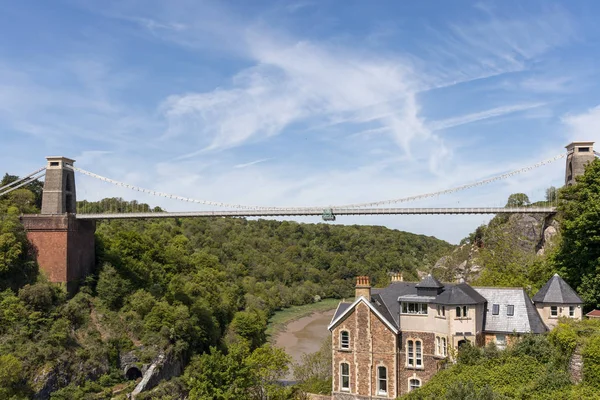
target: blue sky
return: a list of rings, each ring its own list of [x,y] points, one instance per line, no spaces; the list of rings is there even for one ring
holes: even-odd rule
[[[593,1],[482,1],[175,1],[38,1],[3,1],[0,16],[0,154],[2,170],[22,175],[42,165],[47,154],[75,157],[77,166],[128,183],[185,196],[232,203],[283,206],[333,205],[402,197],[449,188],[506,172],[559,154],[571,140],[600,140],[600,23],[600,3]],[[502,206],[510,192],[525,192],[533,199],[542,199],[545,187],[562,185],[564,165],[560,162],[495,184],[449,196],[409,204],[413,206]],[[431,235],[456,242],[487,219],[481,216],[396,217],[339,218],[338,223],[376,224]],[[97,199],[108,196],[140,199],[173,210],[192,210],[199,206],[150,198],[83,177],[78,177],[79,198]]]

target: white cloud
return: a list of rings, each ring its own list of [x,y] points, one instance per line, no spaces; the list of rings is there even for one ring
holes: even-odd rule
[[[523,104],[519,104],[497,107],[483,111],[460,116],[438,121],[434,121],[427,125],[434,131],[446,129],[483,120],[532,109],[540,107],[544,105],[544,103],[525,103]]]
[[[569,114],[563,117],[563,122],[567,127],[569,140],[574,141],[594,141],[600,144],[600,105],[579,114]]]

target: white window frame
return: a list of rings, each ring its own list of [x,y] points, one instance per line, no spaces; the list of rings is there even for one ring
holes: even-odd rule
[[[341,362],[343,363],[340,363],[340,390],[343,391],[350,391],[350,364],[345,362]],[[347,386],[344,386],[344,377],[347,377]],[[348,367],[347,368],[347,375],[344,374],[344,366]]]
[[[407,340],[406,354],[407,362],[407,366],[412,367],[416,366],[415,365],[414,354],[414,340],[411,339]]]
[[[387,371],[387,367],[382,365],[377,366],[377,394],[380,395],[387,395],[388,391],[387,389],[388,385]],[[380,374],[382,368],[384,370],[385,375],[382,379],[381,372]],[[383,380],[385,388],[382,389],[382,385],[381,384]]]
[[[461,318],[461,311],[462,311],[460,306],[457,306],[456,309],[456,318]]]
[[[569,306],[569,317],[573,318],[575,315],[575,306]]]
[[[345,330],[341,330],[343,331],[340,331],[340,348],[343,349],[350,349],[350,335],[349,331]],[[344,341],[344,334],[346,334],[348,340]]]
[[[410,392],[421,387],[422,384],[421,379],[417,378],[412,378],[412,377],[408,379],[408,391]],[[417,385],[413,385],[413,382],[417,382],[419,384]]]
[[[442,348],[443,354],[442,354],[445,358],[447,355],[447,341],[446,337],[443,337],[441,338],[442,342]]]
[[[415,340],[415,360],[416,368],[423,368],[423,348],[422,341],[420,340]]]
[[[551,314],[549,315],[552,317],[558,317],[558,306],[551,306],[550,309]]]
[[[428,315],[428,304],[426,303],[406,302],[402,302],[401,310],[401,314],[406,315]]]
[[[441,355],[441,338],[438,336],[436,336],[435,338],[436,344],[435,342],[436,348],[436,353],[437,355]]]

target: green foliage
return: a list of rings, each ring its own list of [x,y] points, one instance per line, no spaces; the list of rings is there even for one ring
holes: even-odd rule
[[[511,207],[521,207],[526,206],[530,204],[530,201],[527,195],[523,193],[516,193],[510,195],[507,201],[506,207],[510,208]]]
[[[247,343],[242,341],[230,346],[227,355],[213,347],[209,353],[195,357],[186,369],[183,379],[189,391],[190,399],[205,400],[227,400],[231,399],[250,400],[285,399],[290,398],[291,390],[280,385],[277,381],[285,375],[291,358],[281,350],[267,345],[260,347],[251,352]]]
[[[332,370],[331,372],[332,358],[331,340],[328,336],[323,342],[320,349],[316,353],[302,355],[300,363],[294,365],[294,377],[299,383],[300,389],[307,393],[324,394],[330,394],[332,386]]]
[[[559,323],[557,327],[552,330],[549,334],[548,337],[551,343],[566,355],[571,355],[575,349],[577,345],[578,336],[571,324]]]
[[[247,340],[250,344],[251,348],[255,348],[261,345],[266,339],[265,335],[266,325],[266,318],[257,311],[242,311],[235,314],[230,326],[230,329],[236,334]]]
[[[0,398],[7,399],[13,398],[13,396],[17,397],[19,394],[19,387],[22,377],[22,364],[17,358],[10,354],[6,355],[0,355]]]
[[[583,349],[582,354],[584,363],[583,374],[586,383],[594,386],[600,388],[600,334],[597,334],[587,343]]]
[[[580,295],[588,307],[600,307],[600,160],[595,160],[586,167],[585,174],[577,178],[577,184],[560,189],[560,202],[559,206],[562,228],[562,240],[559,251],[555,258],[557,268],[562,276]]]
[[[111,309],[119,309],[121,306],[124,298],[127,293],[129,293],[131,287],[129,281],[119,275],[115,268],[108,264],[105,264],[100,272],[96,290],[99,298],[105,302]]]
[[[548,188],[547,187],[545,194],[545,198],[547,202],[556,202],[558,199],[558,190],[556,187],[552,186]]]
[[[524,335],[502,351],[488,347],[480,349],[465,345],[459,351],[456,364],[437,373],[426,385],[402,398],[415,400],[434,399],[527,399],[535,400],[568,399],[600,399],[600,383],[598,379],[600,370],[600,321],[564,321],[548,335]],[[583,347],[584,370],[584,382],[576,385],[572,383],[570,375],[567,369],[570,355],[577,346]]]

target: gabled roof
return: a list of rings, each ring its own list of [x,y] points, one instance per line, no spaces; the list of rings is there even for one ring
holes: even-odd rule
[[[436,303],[448,305],[470,305],[483,303],[487,300],[474,289],[466,283],[460,283],[450,287],[446,287],[442,293],[437,296]]]
[[[487,300],[487,307],[484,320],[484,325],[483,330],[486,332],[511,333],[542,333],[548,331],[535,307],[524,289],[520,288],[503,288],[475,287],[474,289]],[[506,309],[508,305],[514,306],[513,315],[509,316]],[[499,311],[498,315],[493,315],[493,305],[498,305]]]
[[[591,317],[595,317],[600,318],[600,310],[596,310],[596,309],[587,313],[586,316]]]
[[[445,286],[442,284],[435,278],[430,274],[429,274],[423,278],[419,283],[415,285],[418,288],[433,288],[437,289]]]
[[[340,303],[328,328],[330,331],[336,327],[358,304],[362,302],[367,305],[386,326],[396,334],[398,334],[398,329],[396,325],[385,317],[375,304],[374,304],[363,296],[362,295],[351,304],[347,306],[345,306],[349,303]],[[344,310],[340,312],[341,305],[344,304]]]
[[[583,302],[581,298],[577,294],[558,274],[555,274],[536,294],[532,299],[534,303],[543,303],[566,304],[582,304]]]

